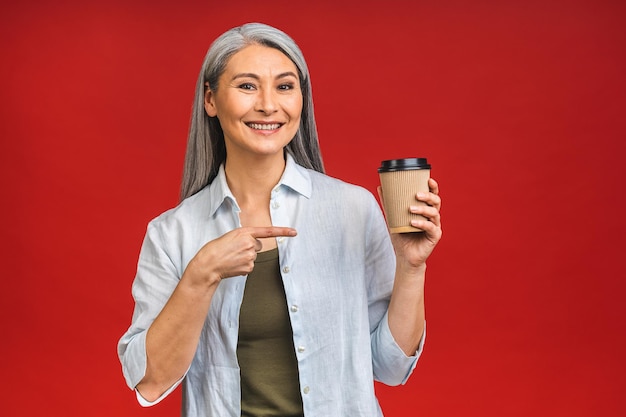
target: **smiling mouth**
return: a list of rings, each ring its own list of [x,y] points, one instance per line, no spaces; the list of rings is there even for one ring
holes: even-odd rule
[[[281,127],[282,124],[278,123],[263,124],[259,123],[246,123],[247,126],[253,129],[258,130],[275,130]]]

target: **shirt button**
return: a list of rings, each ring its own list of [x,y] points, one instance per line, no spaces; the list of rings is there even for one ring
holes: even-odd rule
[[[296,305],[292,305],[290,309],[291,311],[295,313],[296,312],[298,311],[298,306]]]
[[[299,353],[303,353],[305,351],[305,347],[303,346],[299,346],[297,349],[297,350]]]
[[[288,266],[284,266],[286,267],[283,267],[283,271],[284,273],[288,273],[290,272],[290,268]]]
[[[285,239],[285,237],[281,237],[283,236],[280,237],[277,239],[278,243],[282,243]]]
[[[280,207],[280,206],[279,202],[275,201],[273,201],[272,204],[272,208],[276,209]]]
[[[310,388],[307,386],[306,385],[303,389],[303,393],[306,394],[308,394],[310,392]]]

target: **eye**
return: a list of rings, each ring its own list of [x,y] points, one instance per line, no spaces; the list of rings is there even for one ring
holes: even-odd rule
[[[247,82],[239,85],[238,88],[246,90],[251,90],[255,89],[255,85],[251,83]]]
[[[295,85],[292,83],[282,83],[284,84],[280,84],[278,87],[279,90],[291,90],[295,88]]]

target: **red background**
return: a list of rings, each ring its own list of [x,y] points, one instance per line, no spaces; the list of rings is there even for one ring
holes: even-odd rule
[[[153,409],[142,410],[124,384],[116,354],[116,342],[129,324],[132,307],[130,288],[146,223],[176,203],[195,79],[209,43],[224,30],[248,21],[263,21],[285,30],[300,44],[310,65],[321,144],[328,173],[375,191],[379,160],[407,156],[428,157],[443,192],[444,237],[429,264],[427,287],[428,343],[416,372],[406,386],[392,388],[376,385],[386,416],[624,416],[626,313],[624,158],[626,86],[626,6],[620,1],[309,1],[107,1],[100,2],[62,0],[0,5],[1,88],[0,153],[2,289],[0,293],[0,414],[7,416],[170,416],[179,413],[180,392]]]

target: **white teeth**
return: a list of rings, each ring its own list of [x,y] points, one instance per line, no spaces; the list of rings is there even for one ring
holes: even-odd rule
[[[266,124],[252,123],[248,123],[248,126],[252,128],[252,129],[263,130],[274,130],[279,128],[281,124],[274,123],[276,124]]]

